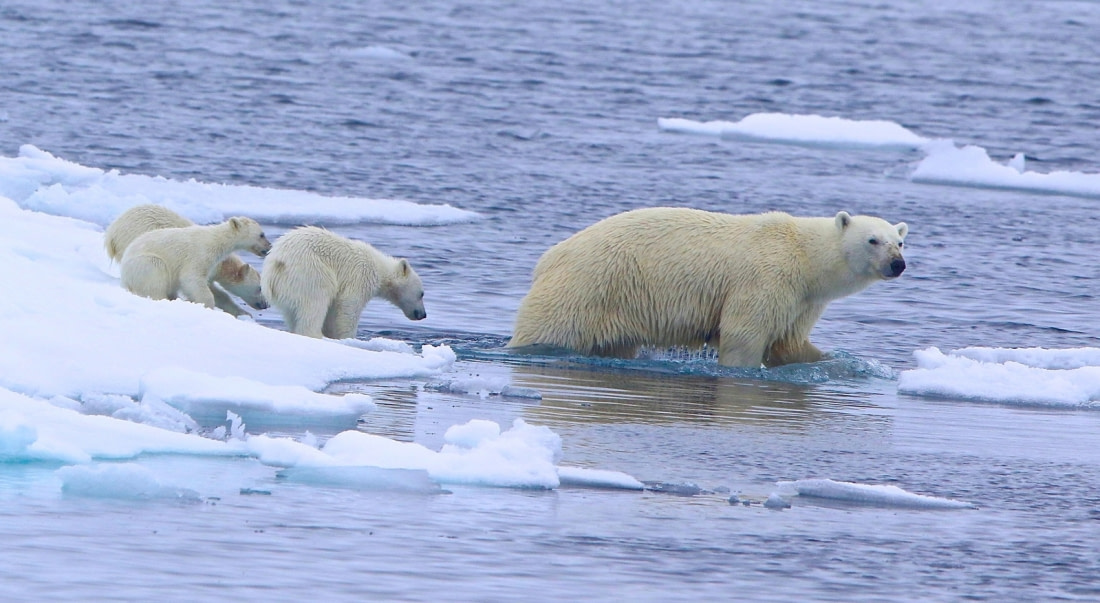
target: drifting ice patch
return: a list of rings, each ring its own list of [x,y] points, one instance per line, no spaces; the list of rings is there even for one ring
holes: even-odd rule
[[[1100,197],[1100,174],[1063,171],[1044,173],[1028,171],[1025,154],[1017,153],[1004,163],[993,160],[985,148],[974,145],[957,146],[953,140],[924,138],[894,122],[879,120],[855,120],[815,115],[798,115],[775,113],[750,114],[738,122],[720,121],[701,122],[676,118],[658,118],[658,127],[665,131],[716,136],[743,140],[817,147],[922,151],[926,155],[908,174],[911,181],[921,183],[1013,190],[1094,198]]]
[[[161,499],[197,502],[201,499],[197,492],[187,489],[163,485],[149,469],[137,464],[104,464],[61,467],[56,473],[62,481],[62,492],[67,495],[97,498],[143,500]]]
[[[615,471],[559,466],[557,470],[561,485],[580,487],[634,490],[643,490],[646,485],[635,478],[627,474]]]
[[[291,481],[316,486],[337,487],[368,491],[383,491],[425,494],[436,494],[446,492],[431,479],[427,471],[414,469],[396,469],[362,466],[294,467],[277,472],[277,477]]]
[[[955,398],[1004,403],[1017,403],[1059,407],[1088,408],[1100,406],[1100,349],[1082,348],[1068,350],[968,348],[944,354],[936,347],[913,352],[919,368],[902,372],[898,384],[898,392],[914,395]]]
[[[893,122],[880,120],[851,120],[838,117],[827,117],[816,115],[796,115],[777,113],[757,113],[748,116],[737,122],[721,121],[700,122],[676,118],[660,118],[657,123],[660,129],[673,132],[716,135],[725,138],[824,147],[912,150],[921,148],[930,141]]]
[[[805,479],[794,481],[777,481],[780,495],[822,498],[839,501],[887,507],[929,509],[972,509],[977,507],[972,503],[911,493],[895,486],[887,485],[874,485],[837,481],[829,479]]]

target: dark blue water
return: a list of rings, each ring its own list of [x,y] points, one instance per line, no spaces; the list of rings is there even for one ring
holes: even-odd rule
[[[446,496],[397,495],[285,483],[251,460],[142,459],[160,470],[192,473],[201,485],[202,503],[83,500],[60,495],[53,465],[0,468],[0,593],[6,600],[200,598],[480,600],[544,599],[953,600],[1096,599],[1100,413],[1040,410],[898,396],[893,374],[913,366],[911,351],[930,346],[1097,346],[1099,221],[1095,200],[914,184],[904,176],[917,154],[817,149],[694,138],[658,132],[658,117],[737,120],[753,112],[809,113],[895,121],[920,134],[982,145],[999,161],[1024,151],[1033,170],[1097,171],[1100,5],[1085,3],[632,2],[396,3],[370,2],[65,2],[5,0],[0,6],[0,152],[11,157],[26,142],[82,165],[174,178],[448,204],[482,213],[480,222],[431,228],[365,225],[340,230],[412,260],[426,284],[429,319],[414,325],[380,302],[367,306],[362,336],[383,332],[417,343],[449,340],[461,357],[455,373],[498,375],[544,393],[541,401],[430,392],[409,381],[343,385],[370,393],[380,404],[363,429],[437,448],[447,426],[475,417],[546,424],[562,436],[567,464],[622,470],[643,480],[703,487],[696,497],[565,488],[549,492],[461,488]],[[492,351],[507,336],[534,263],[547,246],[619,210],[670,204],[731,212],[779,211],[828,216],[842,209],[909,223],[906,274],[830,306],[812,337],[821,348],[841,352],[839,363],[781,376],[731,373],[697,358],[608,362],[563,358],[517,359]],[[978,504],[978,511],[929,512],[795,501],[793,509],[772,512],[761,505],[777,481],[813,477],[877,484]],[[241,495],[239,482],[250,482],[271,495]],[[753,503],[731,507],[730,492]]]

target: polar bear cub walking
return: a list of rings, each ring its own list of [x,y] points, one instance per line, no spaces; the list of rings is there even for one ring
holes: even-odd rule
[[[115,261],[120,261],[126,248],[140,235],[153,230],[194,226],[193,222],[166,207],[153,204],[143,204],[128,209],[110,224],[105,232],[104,244],[109,257]],[[220,287],[239,297],[252,307],[261,310],[268,307],[261,291],[261,280],[258,272],[234,254],[230,254],[218,266],[212,280],[217,284],[210,287],[217,307],[234,316],[247,315]]]
[[[326,337],[336,339],[354,338],[362,310],[370,299],[380,297],[399,307],[410,320],[420,320],[427,317],[423,302],[424,291],[421,280],[407,260],[390,257],[364,242],[348,239],[318,227],[301,227],[286,234],[278,239],[264,262],[262,273],[262,287],[269,302],[281,312],[290,332],[317,338]]]
[[[180,294],[189,300],[211,308],[215,307],[215,298],[211,290],[210,282],[224,259],[234,251],[248,250],[262,257],[272,247],[259,224],[250,218],[234,217],[221,224],[160,229],[147,232],[137,237],[125,248],[120,265],[122,286],[135,294],[154,299],[176,299]]]

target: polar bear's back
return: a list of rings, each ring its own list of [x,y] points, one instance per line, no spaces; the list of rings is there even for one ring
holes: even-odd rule
[[[144,204],[132,207],[121,214],[108,226],[104,234],[104,244],[110,258],[115,261],[121,260],[124,251],[135,239],[144,233],[159,229],[187,227],[195,225],[190,220],[165,207],[152,204]]]

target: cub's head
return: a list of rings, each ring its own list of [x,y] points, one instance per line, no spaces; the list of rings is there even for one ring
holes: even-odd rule
[[[382,297],[402,310],[408,319],[419,320],[426,318],[426,312],[423,301],[424,293],[422,282],[407,260],[402,258],[396,261],[393,274],[383,285],[381,293]]]
[[[232,255],[222,262],[215,276],[215,280],[231,293],[238,296],[250,306],[256,309],[262,310],[269,307],[268,303],[261,290],[261,277],[259,272],[236,256]]]
[[[843,252],[849,266],[853,273],[870,278],[891,279],[900,276],[906,266],[902,251],[908,228],[904,222],[893,225],[877,217],[865,216],[852,216],[842,210],[835,216],[835,224],[841,235]]]
[[[261,226],[255,220],[245,217],[233,217],[227,221],[245,244],[238,248],[245,249],[261,257],[265,256],[271,248],[272,244],[266,237]]]

